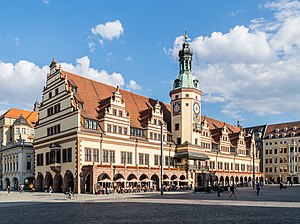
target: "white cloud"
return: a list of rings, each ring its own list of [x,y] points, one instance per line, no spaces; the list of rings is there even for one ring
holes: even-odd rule
[[[93,52],[95,49],[95,43],[94,42],[90,42],[89,41],[88,46],[91,52]]]
[[[132,61],[132,57],[128,57],[124,60],[131,62]]]
[[[42,0],[43,3],[47,5],[50,3],[50,0]]]
[[[16,45],[20,45],[20,41],[22,40],[18,37],[15,38],[15,43]]]
[[[130,90],[140,91],[142,88],[142,86],[138,84],[133,80],[130,80],[129,84],[127,84],[127,88]]]
[[[21,109],[32,109],[35,99],[40,99],[47,72],[50,72],[47,66],[40,67],[31,62],[23,60],[21,60],[15,64],[7,63],[0,61],[0,110],[2,111],[6,110],[11,107],[17,107]]]
[[[76,64],[74,65],[70,63],[61,63],[62,69],[66,71],[80,75],[106,84],[114,86],[124,86],[125,82],[123,76],[119,73],[114,72],[110,74],[106,71],[104,70],[100,70],[100,71],[94,68],[90,67],[90,59],[86,56],[84,56],[84,57],[76,59]]]
[[[124,30],[124,29],[120,21],[119,20],[115,20],[115,21],[97,25],[95,27],[91,28],[91,32],[96,36],[98,35],[104,40],[108,40],[117,39],[123,34]]]
[[[41,100],[42,90],[46,80],[46,76],[49,71],[48,65],[38,66],[31,62],[25,60],[21,60],[14,64],[0,61],[0,112],[4,112],[12,107],[31,110],[36,99]],[[66,71],[80,75],[112,86],[125,86],[124,77],[119,73],[115,72],[109,73],[104,70],[98,70],[90,66],[90,59],[86,56],[76,59],[76,64],[74,65],[70,63],[61,63],[62,69]],[[128,87],[134,90],[140,90],[141,86],[134,81],[130,80]]]
[[[254,18],[249,27],[241,26],[237,26],[231,29],[228,33],[214,32],[209,36],[199,36],[189,42],[194,53],[193,70],[199,80],[201,88],[204,93],[203,100],[212,103],[222,103],[222,113],[241,119],[240,114],[243,112],[251,112],[259,115],[278,114],[286,112],[296,113],[300,115],[300,104],[296,103],[300,101],[299,85],[300,81],[300,32],[298,28],[300,21],[300,1],[290,1],[284,0],[266,3],[263,7],[274,11],[273,20],[267,20],[264,18]],[[182,36],[176,38],[171,49],[163,49],[166,53],[176,58],[179,51],[184,40]]]

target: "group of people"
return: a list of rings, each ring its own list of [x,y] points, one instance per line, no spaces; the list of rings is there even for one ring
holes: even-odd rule
[[[236,196],[235,192],[238,191],[235,185],[233,183],[229,188],[229,189],[231,193],[229,197],[230,198],[234,197],[235,199],[236,197]],[[261,188],[261,186],[259,182],[256,182],[255,185],[255,191],[257,195],[259,195]],[[219,184],[216,184],[217,190],[217,196],[220,197],[221,195],[221,188]]]

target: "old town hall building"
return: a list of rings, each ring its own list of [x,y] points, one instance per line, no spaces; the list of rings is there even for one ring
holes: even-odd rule
[[[201,92],[197,78],[192,73],[192,52],[185,40],[179,53],[179,73],[175,79],[170,95],[171,101],[170,105],[165,103],[79,76],[65,71],[53,60],[50,65],[50,69],[43,92],[41,105],[39,109],[39,121],[35,128],[36,134],[34,142],[35,154],[35,180],[36,189],[40,190],[51,186],[55,192],[65,191],[70,188],[79,193],[94,193],[98,185],[106,181],[115,184],[148,183],[152,186],[158,186],[162,178],[165,185],[172,184],[180,184],[195,187],[212,186],[216,181],[223,185],[235,184],[248,185],[253,181],[253,163],[255,171],[255,178],[259,178],[259,159],[256,152],[254,136],[246,135],[242,127],[232,125],[201,115]],[[161,178],[160,171],[161,140],[163,149],[163,175]]]

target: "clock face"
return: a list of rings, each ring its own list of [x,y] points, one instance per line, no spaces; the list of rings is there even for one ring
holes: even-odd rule
[[[199,114],[200,112],[200,106],[198,102],[195,102],[193,106],[193,110],[195,114]]]
[[[181,103],[179,102],[175,102],[173,105],[173,111],[174,115],[180,114],[181,110]]]

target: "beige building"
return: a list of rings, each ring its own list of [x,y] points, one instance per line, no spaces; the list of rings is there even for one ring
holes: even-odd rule
[[[162,178],[165,185],[175,184],[188,185],[199,188],[213,185],[217,180],[223,185],[234,183],[246,185],[251,183],[253,176],[252,168],[254,163],[256,179],[261,175],[258,171],[259,161],[255,147],[255,142],[253,136],[246,136],[242,128],[238,127],[201,115],[201,94],[196,77],[192,75],[192,53],[186,41],[179,53],[180,71],[170,92],[171,105],[130,92],[94,81],[65,71],[54,61],[50,64],[50,69],[43,92],[38,124],[35,128],[36,136],[34,143],[36,161],[35,165],[36,187],[39,191],[52,185],[55,192],[65,191],[70,188],[76,192],[89,193],[95,192],[98,184],[108,181],[114,181],[114,185],[147,184],[158,186]],[[163,177],[160,176],[161,140],[163,151]]]
[[[300,152],[300,121],[284,123],[268,125],[264,138],[263,142],[264,150],[264,165],[265,179],[270,182],[274,182],[279,183],[280,181],[287,182],[299,183],[299,172],[300,164],[297,162],[300,158],[299,150]]]
[[[33,182],[34,176],[34,153],[33,146],[34,130],[34,126],[38,119],[38,113],[34,111],[21,110],[12,108],[5,113],[0,117],[0,139],[1,145],[0,149],[1,177],[1,189],[6,189],[9,185],[12,190],[17,189],[19,184],[24,185],[28,185]]]

